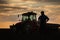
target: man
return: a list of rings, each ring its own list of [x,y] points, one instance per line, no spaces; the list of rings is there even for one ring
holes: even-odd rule
[[[44,11],[41,11],[41,17],[40,15],[38,19],[39,21],[40,27],[40,31],[44,32],[46,28],[46,23],[49,19],[44,13]]]

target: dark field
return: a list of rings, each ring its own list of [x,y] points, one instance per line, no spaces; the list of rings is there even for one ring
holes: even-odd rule
[[[30,34],[32,33],[26,34],[25,33],[19,34],[15,33],[10,31],[10,29],[0,29],[0,39],[3,40],[3,39],[6,40],[60,40],[60,29],[59,31],[57,27],[59,27],[60,25],[56,24],[49,24],[47,25],[48,31],[44,33],[37,32]]]

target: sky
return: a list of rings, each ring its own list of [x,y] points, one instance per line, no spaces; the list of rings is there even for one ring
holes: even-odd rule
[[[29,11],[35,11],[33,12],[37,13],[37,20],[40,15],[40,11],[41,13],[42,9],[45,13],[50,19],[48,22],[49,23],[53,23],[60,24],[60,0],[0,0],[0,28],[9,28],[10,25],[15,24],[18,22],[19,18],[17,16],[19,13],[20,17],[20,21],[21,19],[21,14],[22,14]]]

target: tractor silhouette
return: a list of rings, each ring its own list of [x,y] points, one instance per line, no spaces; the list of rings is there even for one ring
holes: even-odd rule
[[[40,27],[38,21],[36,19],[36,12],[35,14],[32,10],[32,12],[23,13],[22,16],[22,21],[17,23],[14,25],[15,24],[11,25],[10,24],[10,28],[11,32],[20,33],[31,33],[40,32]],[[46,32],[48,30],[52,30],[50,31],[55,30],[53,31],[58,30],[58,27],[60,27],[60,24],[47,23],[46,25],[47,29]]]
[[[30,33],[38,31],[39,29],[38,23],[36,19],[36,12],[35,14],[32,10],[32,12],[23,13],[22,16],[22,21],[15,24],[16,25],[11,25],[10,27],[11,31],[18,33],[18,32],[21,33]]]

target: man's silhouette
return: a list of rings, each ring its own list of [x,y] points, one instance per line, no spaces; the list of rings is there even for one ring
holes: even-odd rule
[[[44,11],[41,11],[41,16],[39,16],[38,21],[39,19],[40,27],[40,31],[43,32],[45,31],[46,27],[46,23],[49,19],[44,13]]]

